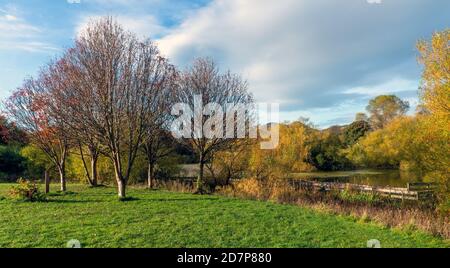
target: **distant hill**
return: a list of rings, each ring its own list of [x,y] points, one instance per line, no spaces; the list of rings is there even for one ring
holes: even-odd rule
[[[344,126],[336,125],[334,126],[332,126],[326,129],[322,130],[322,132],[326,132],[331,134],[338,135],[342,134],[348,126],[349,125],[342,125]]]

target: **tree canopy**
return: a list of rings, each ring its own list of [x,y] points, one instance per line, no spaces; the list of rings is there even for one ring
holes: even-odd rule
[[[381,129],[385,127],[389,123],[398,116],[405,115],[409,108],[409,102],[401,100],[401,99],[394,95],[382,95],[370,100],[369,104],[366,109],[370,115],[369,119],[372,129]]]

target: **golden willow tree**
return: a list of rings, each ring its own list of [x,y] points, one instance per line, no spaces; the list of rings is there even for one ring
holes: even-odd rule
[[[311,146],[314,140],[318,138],[319,133],[310,126],[308,126],[302,122],[297,121],[292,123],[279,125],[280,137],[279,146],[273,150],[262,150],[259,145],[259,143],[255,143],[251,150],[248,162],[248,166],[251,176],[260,179],[289,177],[292,173],[307,172],[314,170],[314,167],[308,162]]]
[[[419,62],[423,64],[424,68],[422,78],[421,95],[423,103],[429,114],[423,128],[424,133],[422,141],[429,146],[429,160],[424,162],[425,167],[437,178],[441,181],[441,185],[443,185],[444,201],[448,202],[450,189],[450,104],[450,28],[443,31],[435,33],[430,41],[421,40],[418,44],[418,49],[420,53]]]
[[[405,170],[413,170],[422,176],[425,180],[439,183],[441,191],[439,197],[442,204],[448,204],[450,188],[450,79],[450,29],[434,34],[430,41],[425,40],[418,42],[419,62],[424,66],[421,87],[421,97],[422,103],[418,108],[416,116],[408,116],[400,115],[391,120],[387,121],[385,126],[370,133],[346,151],[347,157],[354,163],[362,166],[379,167],[399,167]]]
[[[434,34],[431,41],[420,41],[418,44],[418,49],[420,53],[419,62],[423,64],[424,68],[422,79],[422,98],[425,105],[434,116],[440,120],[445,120],[441,123],[448,123],[450,116],[450,29],[440,32]],[[450,128],[450,124],[442,124],[443,130],[449,132]]]

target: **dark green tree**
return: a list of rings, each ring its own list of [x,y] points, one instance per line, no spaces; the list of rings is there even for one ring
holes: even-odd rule
[[[370,125],[367,121],[359,120],[361,121],[356,121],[354,122],[346,128],[343,135],[344,135],[344,144],[348,147],[349,147],[355,144],[358,140],[366,135],[371,129]]]
[[[25,170],[26,166],[26,159],[22,157],[17,149],[10,146],[0,146],[0,180],[13,181],[20,177]]]
[[[310,164],[311,164],[319,170],[326,171],[332,171],[343,170],[351,168],[351,164],[347,158],[342,154],[342,151],[345,147],[345,145],[337,134],[329,134],[317,140],[312,146],[310,151],[309,160]]]

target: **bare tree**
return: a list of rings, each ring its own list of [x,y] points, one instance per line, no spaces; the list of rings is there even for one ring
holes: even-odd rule
[[[19,126],[27,131],[29,135],[30,141],[43,151],[49,158],[57,168],[60,176],[61,191],[66,191],[66,179],[65,168],[67,156],[69,148],[69,138],[67,135],[67,127],[59,115],[64,113],[62,103],[53,97],[55,92],[63,90],[65,86],[64,79],[58,71],[58,66],[61,62],[51,63],[47,69],[42,70],[38,79],[31,78],[25,81],[24,85],[13,93],[6,103],[7,110]],[[46,184],[48,181],[48,176],[46,176]]]
[[[160,128],[155,127],[148,133],[150,134],[144,143],[142,147],[143,151],[146,156],[148,162],[147,181],[148,188],[151,189],[154,187],[155,174],[158,161],[170,155],[174,150],[173,143],[174,141],[172,137],[165,128],[160,127]]]
[[[247,84],[240,76],[229,73],[221,73],[215,63],[210,59],[199,59],[194,62],[193,66],[184,72],[180,77],[178,97],[179,102],[184,103],[191,107],[193,114],[192,122],[186,122],[188,126],[194,125],[194,130],[190,132],[190,136],[185,140],[197,154],[199,158],[199,173],[197,181],[197,192],[202,194],[206,192],[204,174],[205,164],[211,161],[215,152],[229,148],[234,143],[235,139],[229,137],[225,138],[225,130],[223,122],[218,125],[212,126],[217,135],[204,135],[204,125],[213,117],[217,117],[224,122],[228,111],[226,107],[242,104],[249,104],[253,102],[252,95],[248,93]],[[210,111],[205,114],[202,105],[213,104]],[[193,119],[198,117],[200,120]],[[233,112],[233,118],[236,117]]]
[[[88,182],[92,187],[98,187],[98,160],[100,156],[101,152],[99,144],[93,135],[87,132],[81,130],[81,131],[75,133],[73,136],[76,140],[78,146],[77,151],[80,155]],[[89,158],[89,166],[86,159],[85,148],[87,149]]]
[[[75,79],[80,72],[71,64],[68,56],[72,50],[69,50],[68,54],[59,59],[58,64],[54,64],[51,68],[51,73],[58,74],[48,78],[49,83],[55,83],[57,80],[60,85],[59,90],[52,90],[49,93],[51,97],[54,101],[50,104],[51,106],[55,103],[59,103],[59,109],[53,108],[54,113],[53,117],[58,117],[60,121],[64,123],[65,127],[65,134],[74,146],[73,147],[72,153],[80,155],[86,175],[88,181],[91,186],[97,186],[98,182],[97,162],[100,155],[100,146],[95,136],[76,120],[71,107],[83,105],[83,100],[77,90],[77,83],[74,83]],[[86,156],[89,155],[90,161],[90,169],[88,166]],[[84,152],[87,148],[88,153]]]
[[[145,134],[142,149],[148,161],[148,188],[152,189],[154,185],[155,173],[155,167],[158,161],[173,152],[173,139],[169,132],[170,128],[170,124],[172,121],[171,108],[175,100],[175,84],[177,73],[172,65],[166,63],[162,65],[159,72],[157,72],[153,78],[153,86],[157,84],[158,88],[152,88],[152,94],[150,98],[150,113],[149,118],[152,118],[148,123],[147,131]]]
[[[71,82],[73,89],[66,98],[66,103],[72,117],[73,125],[88,132],[105,150],[106,155],[112,160],[118,187],[118,195],[122,198],[126,197],[126,188],[136,156],[151,127],[154,116],[152,109],[155,97],[159,95],[167,85],[165,81],[173,69],[165,58],[161,57],[155,45],[149,40],[141,42],[132,34],[125,31],[113,19],[108,17],[91,23],[79,37],[74,48],[69,50],[65,57],[71,67]]]

